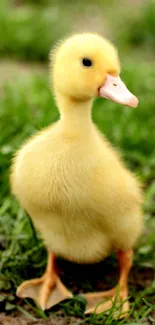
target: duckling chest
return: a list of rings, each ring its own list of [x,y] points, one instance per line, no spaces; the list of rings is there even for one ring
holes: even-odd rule
[[[91,185],[93,178],[93,172],[96,162],[96,158],[94,155],[95,147],[91,144],[74,142],[70,143],[66,142],[58,142],[56,141],[52,144],[46,144],[46,142],[40,143],[32,143],[23,154],[19,155],[16,165],[16,169],[14,173],[16,174],[15,192],[24,206],[29,211],[35,207],[38,209],[47,210],[51,210],[55,212],[64,212],[67,210],[78,210],[86,207],[87,201],[91,191]]]

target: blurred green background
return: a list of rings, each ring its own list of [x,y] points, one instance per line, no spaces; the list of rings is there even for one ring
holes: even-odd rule
[[[122,153],[129,168],[135,172],[144,184],[145,198],[143,208],[146,227],[145,234],[141,239],[135,255],[135,265],[138,270],[153,270],[155,266],[155,120],[155,1],[151,0],[146,1],[138,0],[96,0],[74,1],[66,0],[59,1],[53,0],[0,0],[0,7],[0,155],[0,286],[0,290],[10,291],[14,293],[17,286],[23,279],[28,277],[26,271],[31,265],[32,275],[42,271],[46,262],[45,256],[40,262],[40,256],[44,255],[43,244],[34,234],[29,218],[10,194],[9,181],[9,171],[11,159],[15,151],[29,135],[57,120],[59,116],[52,95],[49,82],[48,61],[49,51],[58,40],[74,32],[90,31],[99,33],[113,41],[118,48],[122,64],[122,77],[131,91],[139,98],[140,102],[138,109],[130,109],[102,99],[96,99],[93,111],[93,119],[100,129],[108,138]],[[139,299],[139,312],[131,314],[134,320],[141,320],[154,309]],[[149,286],[150,290],[146,295],[151,304],[155,299],[155,280],[150,279]],[[6,309],[6,302],[3,298],[0,302]],[[133,291],[137,289],[135,284]],[[143,288],[145,292],[145,283]]]

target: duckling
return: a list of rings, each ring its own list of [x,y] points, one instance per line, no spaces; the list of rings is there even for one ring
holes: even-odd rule
[[[141,205],[143,197],[140,184],[132,173],[126,169],[119,155],[104,136],[99,131],[92,121],[91,112],[94,97],[102,97],[130,107],[137,107],[139,101],[127,88],[120,77],[120,64],[117,51],[113,44],[98,34],[88,33],[76,34],[61,42],[51,53],[51,80],[57,105],[60,112],[60,118],[56,123],[33,136],[22,146],[16,154],[12,164],[11,181],[12,191],[21,204],[30,216],[35,226],[40,232],[48,250],[48,261],[46,271],[42,277],[23,282],[17,289],[17,296],[22,297],[31,297],[40,305],[43,310],[51,307],[65,299],[72,298],[72,294],[62,283],[57,273],[55,260],[57,255],[75,263],[97,263],[113,252],[117,252],[120,267],[119,290],[118,299],[121,304],[122,317],[127,316],[129,310],[128,293],[128,275],[132,265],[133,255],[133,249],[141,233],[143,226],[143,218],[141,210]],[[108,291],[83,294],[87,302],[86,313],[100,313],[111,307],[116,297],[117,286]],[[111,299],[101,303],[96,307],[99,301],[110,296]]]

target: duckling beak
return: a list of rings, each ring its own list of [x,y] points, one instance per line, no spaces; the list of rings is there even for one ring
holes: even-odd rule
[[[99,88],[99,96],[102,97],[106,98],[121,104],[136,108],[137,107],[139,102],[137,97],[132,94],[127,88],[119,76],[113,76],[109,74],[107,74],[107,77],[105,82],[104,85]]]

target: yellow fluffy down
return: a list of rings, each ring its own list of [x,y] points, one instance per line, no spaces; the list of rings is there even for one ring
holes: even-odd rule
[[[98,262],[112,252],[119,249],[126,250],[134,246],[142,230],[143,224],[141,209],[142,196],[140,186],[134,176],[126,168],[117,153],[95,126],[91,118],[92,98],[97,95],[98,88],[104,80],[107,72],[112,74],[119,73],[119,62],[117,52],[109,42],[95,34],[83,34],[73,36],[56,49],[53,61],[52,78],[55,95],[61,114],[60,120],[53,125],[38,133],[27,141],[17,153],[12,165],[11,183],[12,191],[33,220],[34,224],[40,231],[47,247],[52,252],[69,260],[80,263]],[[94,64],[91,70],[83,68],[80,59],[86,56],[91,58]]]

